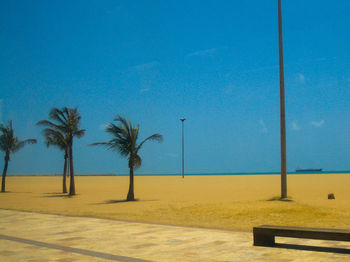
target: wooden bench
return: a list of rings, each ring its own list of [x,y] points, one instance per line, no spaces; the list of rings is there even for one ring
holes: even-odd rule
[[[275,243],[275,236],[283,237],[302,238],[312,239],[329,240],[346,241],[350,241],[350,230],[344,229],[337,229],[317,228],[297,227],[281,226],[265,225],[261,225],[263,226],[253,227],[254,245],[257,246],[273,246]]]

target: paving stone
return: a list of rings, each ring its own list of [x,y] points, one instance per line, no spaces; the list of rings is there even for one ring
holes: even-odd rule
[[[170,262],[175,261],[209,261],[213,262],[236,261],[350,261],[350,242],[344,242],[281,238],[276,238],[277,242],[285,245],[279,248],[257,247],[252,245],[253,238],[251,232],[241,232],[196,228],[139,223],[103,219],[54,215],[4,210],[0,210],[0,261],[104,261],[109,260],[131,262],[154,261]]]

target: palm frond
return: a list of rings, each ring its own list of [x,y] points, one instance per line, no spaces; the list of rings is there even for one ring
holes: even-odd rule
[[[56,146],[63,150],[65,149],[65,145],[64,147],[57,138],[52,136],[46,136],[45,139],[45,143],[47,147],[54,146]]]
[[[15,153],[16,152],[22,148],[27,144],[36,144],[37,142],[37,140],[35,139],[25,139],[27,140],[20,141],[15,141],[15,144],[14,142],[12,149],[11,147],[11,152]],[[17,138],[15,139],[17,140]]]
[[[9,120],[8,123],[8,125],[6,126],[2,124],[0,124],[0,129],[1,133],[8,135],[14,134],[13,133],[12,120]]]
[[[134,158],[134,166],[136,170],[138,168],[141,167],[142,163],[142,159],[141,158],[137,153]]]
[[[114,120],[115,121],[119,122],[123,125],[121,126],[128,127],[128,120],[127,122],[126,118],[122,117],[119,115],[117,115]]]
[[[137,168],[141,166],[142,162],[141,157],[137,153],[138,151],[146,141],[151,140],[162,141],[163,137],[159,134],[155,134],[147,138],[137,146],[137,141],[139,133],[140,126],[138,124],[134,129],[131,121],[118,115],[114,120],[120,123],[118,125],[111,123],[106,127],[105,131],[114,137],[107,142],[101,142],[90,144],[93,145],[103,145],[110,149],[114,151],[118,151],[122,157],[129,157],[129,165],[133,164],[134,167]]]
[[[109,142],[96,142],[88,145],[92,146],[103,145],[103,146],[112,147],[113,145],[113,143]]]
[[[14,137],[14,131],[12,125],[12,120],[9,120],[9,121],[7,126],[1,125],[0,126],[1,127],[0,130],[2,134],[1,133],[0,140],[0,150],[6,152],[10,152],[14,144],[17,140],[17,139],[18,138]]]
[[[163,136],[159,134],[154,134],[152,135],[141,142],[136,149],[135,153],[136,152],[137,153],[141,147],[142,147],[145,142],[149,140],[151,141],[155,141],[162,142],[163,140]]]
[[[119,143],[114,143],[113,141],[109,141],[107,142],[98,142],[90,144],[92,146],[101,145],[107,147],[107,149],[114,151],[118,151],[122,156],[127,156],[128,154],[128,152],[124,150],[125,149],[118,144]]]
[[[0,138],[0,149],[1,151],[6,152],[9,147],[6,145],[8,144],[7,141],[7,137],[5,135],[1,135]]]
[[[67,121],[67,117],[64,115],[63,110],[61,110],[57,108],[52,108],[49,114],[49,117],[53,120],[57,122],[62,125],[66,125],[65,124]]]
[[[0,124],[0,132],[2,133],[6,133],[8,131],[8,127],[4,126],[5,125]]]
[[[74,134],[76,137],[80,138],[84,136],[86,130],[84,129],[80,129],[82,130],[77,130]]]
[[[139,125],[137,125],[137,127],[133,129],[131,129],[131,140],[132,148],[135,149],[136,147],[138,137],[139,129]],[[130,125],[132,128],[131,124],[130,122]]]
[[[45,142],[48,147],[52,145],[59,147],[62,150],[66,150],[68,147],[68,140],[60,131],[51,129],[49,128],[47,128],[42,131],[42,132],[45,138]]]
[[[129,121],[122,117],[118,115],[114,120],[121,123],[121,127],[120,128],[125,137],[130,137],[131,135],[132,126],[130,120]],[[130,122],[130,127],[129,125]]]
[[[51,121],[46,120],[42,120],[36,123],[38,124],[35,125],[42,126],[46,126],[51,127],[57,129],[59,129],[59,125],[57,125],[51,122]]]
[[[106,128],[105,131],[115,136],[116,135],[122,134],[123,132],[123,131],[120,127],[115,125],[116,124],[110,123],[109,123]]]
[[[76,108],[72,108],[64,107],[62,109],[52,108],[49,114],[49,116],[52,121],[46,120],[38,121],[37,125],[47,126],[56,131],[61,132],[67,142],[72,142],[73,137],[81,138],[85,133],[86,129],[79,129],[79,125],[80,123],[81,117]],[[52,145],[56,144],[57,140],[62,140],[57,138],[59,137],[54,138],[55,135],[52,133],[48,136],[51,136],[51,138],[46,139],[47,145]],[[47,135],[44,131],[44,136]]]

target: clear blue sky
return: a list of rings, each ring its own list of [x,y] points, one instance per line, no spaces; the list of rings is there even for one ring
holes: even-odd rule
[[[127,160],[112,152],[87,144],[110,139],[103,129],[118,113],[141,125],[140,134],[141,139],[158,132],[164,136],[164,143],[146,143],[141,153],[143,165],[137,173],[181,173],[181,125],[179,118],[185,115],[186,172],[255,172],[278,171],[280,167],[279,122],[279,96],[277,0],[225,1],[28,1],[1,0],[0,5],[0,120],[4,124],[11,118],[19,138],[37,138],[38,144],[29,146],[12,156],[8,172],[12,174],[36,174],[61,173],[63,166],[63,154],[56,149],[44,147],[41,129],[34,124],[38,121],[47,118],[51,107],[77,107],[82,116],[82,128],[86,129],[86,135],[75,143],[74,152],[76,173],[128,173]],[[287,170],[292,171],[298,167],[322,168],[326,170],[350,170],[350,21],[349,17],[350,1],[301,0],[283,1],[283,18],[286,98],[287,150]]]

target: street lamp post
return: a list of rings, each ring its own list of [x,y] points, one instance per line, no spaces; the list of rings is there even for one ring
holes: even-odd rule
[[[280,128],[281,150],[281,197],[282,199],[287,197],[287,184],[286,163],[286,138],[285,115],[285,101],[284,80],[284,76],[283,53],[282,20],[281,0],[278,0],[278,20],[279,42],[279,60],[280,82]]]
[[[185,122],[186,118],[180,118],[180,120],[182,123],[182,178],[184,178],[184,120]]]

